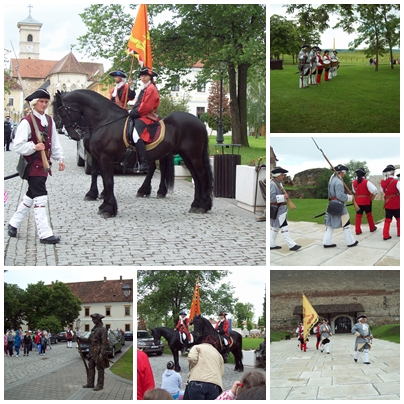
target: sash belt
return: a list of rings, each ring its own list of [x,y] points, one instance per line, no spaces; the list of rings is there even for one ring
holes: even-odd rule
[[[278,206],[279,204],[279,206],[283,205],[287,205],[287,203],[285,202],[283,203],[270,203],[270,206]]]

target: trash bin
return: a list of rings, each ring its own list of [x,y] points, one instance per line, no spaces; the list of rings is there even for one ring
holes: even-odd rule
[[[214,197],[235,198],[236,186],[236,166],[241,164],[241,156],[239,152],[241,144],[216,144],[215,148],[221,148],[221,153],[214,155]],[[236,153],[234,153],[234,148],[238,148]]]

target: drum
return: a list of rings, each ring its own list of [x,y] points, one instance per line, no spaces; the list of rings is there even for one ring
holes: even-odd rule
[[[331,63],[330,60],[323,60],[323,62],[324,68],[329,69],[331,67]]]
[[[336,67],[338,64],[338,60],[336,59],[331,59],[331,65],[332,67]]]

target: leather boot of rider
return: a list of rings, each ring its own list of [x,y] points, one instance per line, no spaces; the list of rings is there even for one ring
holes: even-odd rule
[[[136,145],[136,149],[138,154],[140,166],[139,167],[139,171],[142,172],[147,173],[148,171],[148,161],[145,146],[142,139],[140,138],[139,138],[135,145]]]

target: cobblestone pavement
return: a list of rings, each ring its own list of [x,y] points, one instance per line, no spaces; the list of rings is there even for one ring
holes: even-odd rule
[[[149,356],[149,360],[153,371],[155,383],[156,387],[161,387],[162,377],[163,374],[166,369],[167,362],[173,359],[172,355],[164,354],[160,356],[153,355]],[[244,366],[244,372],[240,372],[234,371],[234,364],[225,364],[225,370],[223,378],[223,390],[230,390],[235,380],[240,380],[245,373],[254,370],[264,373],[266,373],[263,368],[255,368]],[[187,358],[180,355],[179,360],[181,368],[180,374],[184,383],[187,381],[187,377],[189,372],[189,368]]]
[[[266,222],[256,222],[253,214],[238,207],[233,199],[215,198],[212,211],[204,215],[188,213],[193,197],[193,186],[185,180],[176,180],[174,192],[163,199],[156,199],[159,177],[157,173],[152,182],[152,196],[142,199],[134,197],[145,177],[133,175],[115,175],[115,194],[118,204],[118,214],[115,218],[103,219],[97,213],[101,201],[91,202],[83,200],[90,187],[90,177],[76,163],[76,143],[63,135],[59,135],[66,158],[66,171],[59,172],[55,164],[53,175],[47,180],[49,216],[55,235],[61,236],[62,241],[56,245],[44,245],[39,243],[32,209],[22,224],[17,238],[10,238],[7,233],[7,224],[27,190],[27,182],[17,178],[4,181],[9,199],[4,211],[4,257],[6,266],[48,266],[137,265],[141,266],[206,265],[214,266],[235,265],[262,266],[266,264]],[[5,175],[14,174],[19,156],[13,152],[4,152],[5,166]],[[99,191],[103,189],[99,178]]]
[[[107,368],[106,372],[105,381],[103,390],[95,392],[91,389],[83,389],[82,385],[86,383],[86,372],[80,356],[74,343],[72,349],[67,349],[65,343],[52,344],[52,350],[48,349],[45,356],[39,356],[36,350],[32,351],[28,357],[24,357],[22,350],[19,357],[4,357],[4,400],[77,400],[81,399],[88,400],[102,400],[106,399],[113,400],[133,400],[133,383],[117,377]],[[113,361],[115,362],[132,346],[132,342],[127,341],[121,353],[117,353]]]
[[[360,354],[357,364],[353,360],[355,336],[348,334],[336,334],[331,339],[329,356],[315,349],[316,339],[313,335],[308,344],[307,352],[303,352],[298,348],[296,338],[288,341],[271,342],[270,347],[270,356],[271,400],[400,400],[400,344],[382,340],[374,339],[369,355],[370,365],[363,364],[363,354]]]

